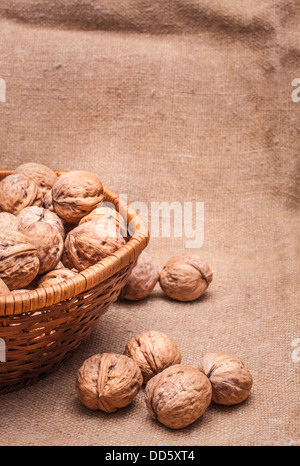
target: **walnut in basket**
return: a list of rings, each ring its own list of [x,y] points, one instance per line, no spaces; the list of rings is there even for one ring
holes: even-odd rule
[[[152,418],[157,420],[166,426],[172,429],[179,429],[187,426],[194,422],[202,416],[210,404],[212,397],[212,389],[211,384],[207,377],[196,368],[184,365],[175,365],[166,369],[149,380],[146,386],[145,393],[145,399],[147,408]]]
[[[142,385],[142,374],[137,364],[131,359],[124,355],[109,353],[97,354],[87,359],[83,364],[78,371],[76,381],[76,389],[79,400],[86,406],[93,410],[101,410],[108,413],[112,413],[130,404],[138,393]]]
[[[42,195],[40,189],[34,181],[21,174],[12,174],[0,181],[0,207],[3,211],[13,213],[11,214],[17,215],[26,207],[33,205],[42,206]]]
[[[72,223],[77,223],[85,216],[97,207],[104,197],[102,183],[96,175],[92,173],[84,171],[71,171],[60,176],[52,189],[52,199],[54,208],[57,214],[67,222]]]
[[[52,189],[53,186],[58,179],[58,177],[54,171],[48,167],[42,164],[36,163],[26,163],[21,165],[20,165],[15,169],[14,174],[21,174],[26,176],[35,182],[38,186],[43,195],[44,196],[48,191]]]
[[[74,268],[81,271],[96,263],[114,252],[123,245],[126,243],[122,236],[118,235],[115,229],[107,230],[105,227],[104,230],[99,222],[91,221],[78,226],[67,235],[65,242],[65,250],[62,260],[65,267]]]
[[[64,245],[63,239],[59,231],[48,223],[44,222],[36,222],[29,225],[25,228],[22,231],[37,250],[40,264],[38,275],[43,274],[55,268],[61,259],[63,251]]]
[[[56,213],[42,207],[35,206],[31,206],[26,208],[21,211],[17,218],[18,219],[19,227],[20,231],[22,231],[30,225],[37,222],[44,222],[49,224],[57,229],[61,235],[64,240],[65,236],[64,222]]]
[[[38,282],[38,287],[45,287],[63,282],[64,281],[77,275],[78,272],[76,272],[67,268],[61,268],[57,269],[56,267],[56,269],[49,272],[41,277]]]
[[[181,362],[181,354],[174,340],[170,337],[162,332],[153,330],[145,332],[130,340],[126,345],[124,353],[126,356],[130,357],[137,363],[141,370],[143,377],[143,382],[146,384],[151,378],[171,365],[180,364]]]
[[[143,299],[150,295],[159,279],[159,273],[158,268],[154,260],[147,252],[143,251],[138,258],[137,262],[130,275],[126,284],[121,291],[120,296],[125,299],[135,301]]]
[[[212,280],[213,274],[207,262],[202,258],[195,255],[179,254],[172,257],[164,266],[160,274],[159,282],[162,289],[166,295],[173,299],[181,301],[192,301],[202,296],[207,289]]]
[[[0,236],[0,277],[11,290],[26,288],[35,278],[39,272],[40,264],[37,250],[27,237],[20,232],[16,231],[13,231],[4,235]]]

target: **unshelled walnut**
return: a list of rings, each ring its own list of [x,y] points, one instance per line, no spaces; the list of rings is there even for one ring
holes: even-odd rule
[[[146,386],[145,393],[145,398],[147,409],[152,417],[171,429],[179,429],[187,426],[194,422],[202,416],[210,404],[212,396],[212,390],[210,382],[207,377],[196,368],[180,364],[169,367],[149,380]]]
[[[35,222],[26,227],[22,231],[37,250],[40,264],[38,275],[43,274],[51,270],[53,270],[61,259],[63,251],[64,245],[63,239],[59,231],[48,223],[44,222]]]
[[[36,183],[25,175],[19,174],[12,174],[0,181],[0,206],[2,210],[17,215],[26,207],[33,205],[42,206],[42,195],[40,190]]]
[[[253,382],[251,373],[240,359],[221,353],[216,354],[212,353],[208,353],[201,358],[200,365],[200,369],[209,379],[212,385],[213,401],[218,404],[227,405],[233,405],[238,404],[244,401],[248,398]]]
[[[15,169],[14,174],[21,174],[26,176],[35,182],[38,186],[44,196],[49,190],[51,190],[56,181],[57,181],[58,177],[54,171],[48,167],[42,164],[36,163],[26,163],[21,165],[20,165]]]
[[[212,280],[213,275],[209,266],[205,260],[199,256],[184,254],[180,254],[172,257],[164,266],[160,274],[159,282],[162,289],[166,295],[173,299],[181,301],[192,301],[200,297],[207,289]]]
[[[170,337],[162,332],[153,330],[145,332],[130,340],[126,345],[124,354],[129,357],[130,357],[137,363],[141,370],[143,377],[143,382],[146,383],[154,376],[162,371],[172,365],[181,364],[181,354],[174,340]]]
[[[129,276],[126,284],[121,291],[120,296],[125,299],[134,301],[143,299],[150,295],[159,279],[159,273],[158,268],[154,260],[147,252],[143,251],[138,258],[137,262],[135,266]]]
[[[142,385],[142,374],[137,364],[130,358],[124,355],[109,353],[97,354],[87,359],[80,368],[77,373],[76,386],[77,396],[84,405],[93,410],[100,410],[111,413],[130,404],[139,391]]]
[[[44,222],[49,224],[57,229],[61,235],[64,240],[64,236],[65,238],[64,222],[56,213],[42,207],[35,206],[31,206],[26,208],[21,211],[17,218],[18,219],[19,227],[20,231],[22,231],[30,225],[37,222]]]
[[[43,206],[44,208],[53,212],[54,212],[54,209],[52,195],[52,190],[48,190],[45,194],[43,198]]]
[[[5,232],[17,231],[19,226],[17,216],[7,212],[0,212],[0,230],[2,235]]]
[[[45,287],[63,282],[64,281],[77,275],[78,274],[74,271],[67,268],[63,268],[57,269],[56,267],[56,269],[49,272],[41,277],[38,282],[38,287]]]
[[[40,264],[37,250],[27,237],[20,232],[16,231],[13,231],[0,236],[0,278],[3,280],[10,290],[25,288],[34,280],[38,273]]]
[[[67,222],[72,223],[77,223],[85,216],[97,207],[104,197],[102,183],[96,175],[92,173],[84,171],[71,171],[60,176],[52,189],[52,198],[54,208],[57,214]]]
[[[0,296],[2,295],[6,295],[10,294],[10,290],[9,289],[2,279],[0,279]]]
[[[67,235],[65,243],[65,252],[62,260],[65,266],[69,268],[74,268],[81,271],[96,263],[114,252],[120,247],[125,244],[124,238],[116,233],[114,229],[111,230],[103,229],[100,223],[94,221],[90,221],[78,226]]]
[[[116,229],[117,234],[121,235],[126,238],[127,234],[127,229],[126,222],[116,209],[105,205],[100,205],[86,216],[80,220],[79,225],[89,221],[95,221],[100,222],[109,229],[114,228]]]

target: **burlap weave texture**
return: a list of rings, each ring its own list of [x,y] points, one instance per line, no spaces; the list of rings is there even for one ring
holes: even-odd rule
[[[72,359],[65,363],[61,369],[35,385],[0,398],[1,445],[289,445],[300,443],[299,362],[295,362],[293,341],[300,338],[299,311],[299,275],[297,243],[299,239],[298,173],[300,102],[293,101],[293,80],[300,78],[299,1],[270,0],[246,2],[241,0],[96,0],[34,1],[0,0],[0,77],[6,82],[6,102],[0,102],[0,167],[7,169],[34,160],[58,169],[83,169],[96,172],[105,184],[118,193],[127,195],[129,202],[145,202],[151,227],[152,202],[205,202],[205,240],[200,250],[187,250],[205,256],[215,275],[208,293],[199,301],[184,304],[165,299],[158,285],[149,299],[132,305],[119,301],[101,320],[97,328]],[[129,338],[147,329],[160,329],[177,340],[185,364],[197,365],[200,357],[206,351],[226,352],[243,358],[253,375],[255,384],[248,402],[234,408],[210,407],[201,420],[184,430],[173,432],[149,419],[141,391],[133,405],[113,415],[90,412],[78,403],[74,388],[75,373],[84,359],[98,352],[122,352]],[[185,251],[186,238],[152,237],[148,250],[161,268],[171,255]]]

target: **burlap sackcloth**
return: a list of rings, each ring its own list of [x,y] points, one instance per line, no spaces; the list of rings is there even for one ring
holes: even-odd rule
[[[53,0],[35,1],[0,0],[0,77],[6,81],[6,103],[0,102],[1,168],[13,168],[23,162],[36,161],[58,169],[82,169],[95,171],[110,188],[148,206],[150,227],[152,202],[205,202],[205,238],[202,248],[186,250],[205,256],[214,271],[214,280],[206,296],[196,302],[183,304],[165,298],[158,285],[148,300],[129,304],[119,301],[112,307],[77,353],[56,372],[34,385],[0,398],[0,445],[299,445],[299,352],[295,346],[300,335],[297,248],[299,220],[296,158],[299,153],[299,120],[300,104],[294,80],[300,78],[299,3],[295,0],[225,0]],[[77,401],[74,386],[76,371],[86,358],[98,352],[123,352],[127,340],[147,329],[158,329],[172,336],[178,343],[185,364],[196,365],[204,352],[225,352],[243,359],[255,378],[252,394],[245,404],[230,408],[212,405],[201,419],[184,430],[172,431],[149,418],[141,391],[132,405],[112,415],[90,411]],[[185,251],[187,237],[177,238],[153,237],[148,250],[161,268],[171,255]]]

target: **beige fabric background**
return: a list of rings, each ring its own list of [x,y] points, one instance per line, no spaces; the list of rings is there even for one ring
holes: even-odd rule
[[[17,392],[0,397],[0,445],[295,445],[300,443],[299,363],[293,362],[291,342],[300,337],[297,249],[299,221],[297,157],[299,153],[299,104],[292,101],[292,80],[300,77],[299,4],[296,0],[154,0],[93,0],[35,1],[0,0],[0,75],[7,84],[7,103],[0,103],[0,150],[1,168],[13,168],[22,162],[37,161],[58,169],[83,169],[95,171],[107,186],[120,193],[127,193],[129,201],[143,201],[150,207],[152,201],[205,202],[205,240],[202,249],[193,251],[206,257],[214,272],[214,280],[208,293],[197,302],[182,304],[166,299],[158,287],[149,299],[136,304],[116,303],[76,354],[56,372],[37,384]],[[131,406],[113,415],[89,411],[77,401],[74,389],[75,374],[84,359],[98,352],[122,352],[128,339],[147,329],[159,329],[174,337],[187,364],[197,365],[200,356],[207,351],[227,352],[242,358],[253,373],[254,383],[252,394],[247,403],[231,408],[212,406],[199,421],[182,431],[172,431],[150,419],[145,408],[142,391]],[[186,238],[152,238],[148,249],[161,268],[171,255],[184,251]]]

